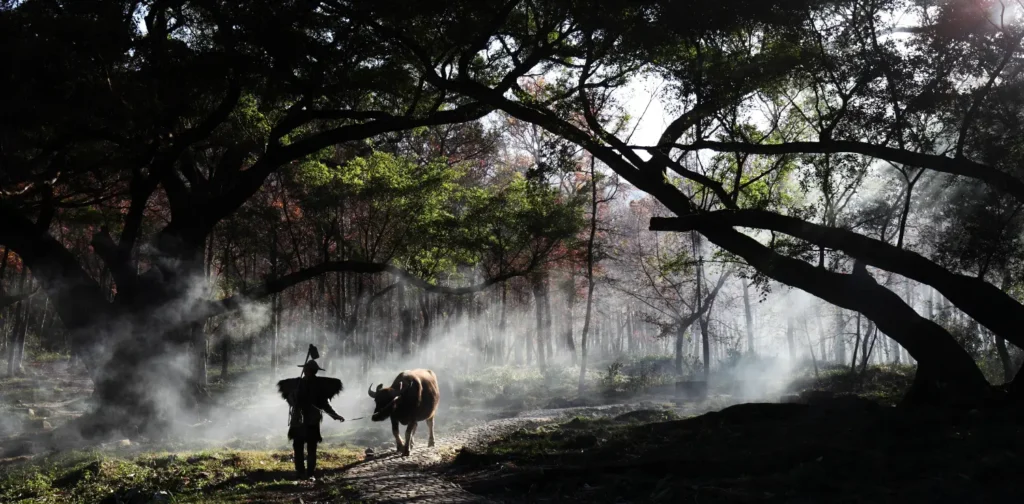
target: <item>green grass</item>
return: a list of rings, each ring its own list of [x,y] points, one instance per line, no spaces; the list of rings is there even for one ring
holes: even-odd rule
[[[814,390],[831,392],[835,394],[850,394],[870,399],[885,405],[894,405],[900,401],[912,382],[916,368],[909,365],[885,365],[881,366],[869,366],[863,374],[858,370],[852,373],[848,366],[834,366],[819,370],[817,377],[812,373],[796,377],[790,384],[788,388],[791,392],[796,393]]]
[[[69,503],[95,503],[114,495],[140,494],[148,498],[183,503],[274,501],[288,493],[302,490],[302,484],[293,480],[294,468],[290,451],[205,450],[196,452],[125,454],[108,453],[97,451],[73,452],[37,458],[32,461],[6,464],[0,479],[0,502]],[[351,447],[328,447],[321,445],[318,455],[318,471],[330,476],[361,459],[361,452]]]

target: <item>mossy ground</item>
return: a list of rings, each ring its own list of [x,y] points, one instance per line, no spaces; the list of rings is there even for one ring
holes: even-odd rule
[[[320,484],[294,480],[294,470],[290,451],[253,451],[219,450],[168,453],[163,452],[127,453],[123,450],[113,452],[95,451],[81,451],[41,457],[26,462],[6,461],[2,467],[3,475],[0,479],[0,502],[75,503],[92,503],[125,501],[150,502],[295,502],[295,496],[305,496],[306,501],[315,496],[340,497],[345,489],[332,483],[346,467],[362,458],[362,452],[350,447],[324,446],[319,450],[318,471],[324,473]]]
[[[852,372],[849,366],[824,366],[816,373],[806,370],[790,382],[787,387],[788,392],[797,393],[811,391],[824,391],[839,395],[856,395],[886,405],[892,406],[898,404],[913,380],[916,367],[907,365],[894,365],[872,366],[861,372],[859,368]]]

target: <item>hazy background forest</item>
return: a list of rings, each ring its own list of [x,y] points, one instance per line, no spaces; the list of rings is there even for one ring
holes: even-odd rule
[[[283,435],[286,409],[273,384],[297,374],[310,342],[321,351],[320,365],[347,385],[333,407],[349,419],[373,410],[363,386],[390,381],[404,368],[431,367],[442,381],[442,421],[478,411],[522,411],[656,398],[704,402],[681,392],[707,384],[708,409],[741,402],[774,402],[829,383],[881,402],[981,406],[1024,397],[1016,378],[1022,363],[1022,237],[1021,122],[1024,118],[1024,4],[1015,0],[832,0],[681,2],[423,2],[252,2],[244,7],[218,1],[70,2],[0,0],[0,32],[12,70],[4,81],[0,179],[0,363],[7,374],[0,396],[0,435],[7,437],[74,424],[72,438],[188,438],[218,440]],[[324,428],[381,440],[386,427],[353,422]]]

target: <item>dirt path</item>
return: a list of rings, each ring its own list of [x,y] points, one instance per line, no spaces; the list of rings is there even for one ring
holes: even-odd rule
[[[453,483],[444,480],[426,470],[441,462],[441,454],[465,447],[475,447],[524,427],[548,423],[567,417],[584,414],[590,416],[611,416],[651,406],[642,403],[603,406],[540,410],[522,413],[512,418],[493,420],[447,435],[435,435],[436,447],[430,448],[426,447],[427,433],[425,425],[420,426],[414,438],[413,450],[409,457],[401,457],[396,454],[393,442],[388,446],[375,448],[379,458],[368,460],[349,469],[341,480],[355,490],[356,497],[361,501],[384,503],[446,504],[451,503],[488,503],[495,502],[470,493]],[[401,432],[404,440],[404,428]]]

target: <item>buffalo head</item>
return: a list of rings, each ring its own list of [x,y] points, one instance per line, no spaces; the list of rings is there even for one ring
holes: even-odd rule
[[[404,387],[404,383],[400,382],[397,388],[393,387],[384,388],[380,383],[374,391],[372,384],[368,390],[368,395],[375,400],[375,409],[371,417],[371,421],[382,421],[388,419],[397,407],[401,397],[401,393]]]

